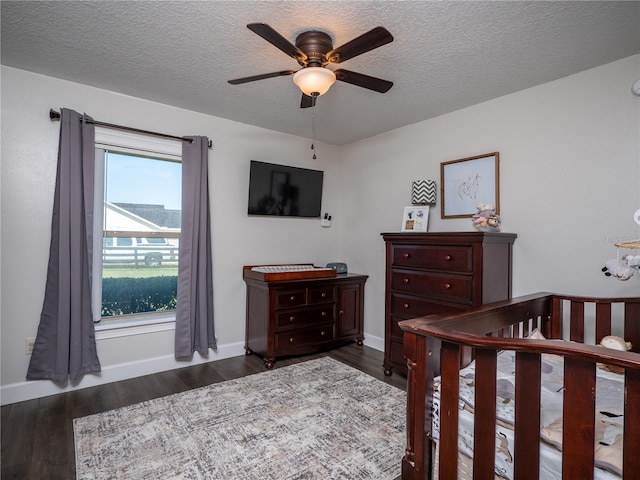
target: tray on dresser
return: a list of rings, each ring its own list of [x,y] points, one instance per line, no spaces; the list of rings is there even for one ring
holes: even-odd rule
[[[311,264],[292,264],[290,265],[269,265],[247,266],[243,266],[243,277],[264,281],[292,280],[316,278],[327,278],[336,277],[337,273],[334,269],[326,267],[317,267]]]

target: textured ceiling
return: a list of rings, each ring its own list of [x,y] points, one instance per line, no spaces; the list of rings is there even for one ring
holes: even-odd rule
[[[312,110],[316,112],[317,139],[339,146],[620,59],[640,52],[640,2],[524,1],[386,1],[14,1],[2,0],[1,5],[1,62],[5,65],[295,135],[310,137]],[[227,80],[251,75],[298,68],[297,62],[246,28],[246,23],[266,22],[292,43],[300,32],[315,28],[331,34],[335,48],[381,24],[393,34],[394,42],[340,64],[342,68],[393,81],[394,87],[385,95],[338,81],[313,109],[299,109],[300,93],[289,76],[232,86]]]

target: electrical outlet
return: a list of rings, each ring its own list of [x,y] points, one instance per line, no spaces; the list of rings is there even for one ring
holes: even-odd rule
[[[35,342],[35,338],[26,338],[25,341],[25,354],[28,355],[32,354],[34,347]]]

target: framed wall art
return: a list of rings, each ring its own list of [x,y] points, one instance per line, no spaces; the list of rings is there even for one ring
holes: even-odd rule
[[[477,212],[476,204],[481,203],[489,203],[494,205],[496,214],[499,214],[499,152],[490,153],[441,163],[441,218],[461,218],[470,217]]]
[[[404,208],[401,232],[426,232],[427,230],[429,214],[429,205],[424,205],[421,206],[413,205]]]

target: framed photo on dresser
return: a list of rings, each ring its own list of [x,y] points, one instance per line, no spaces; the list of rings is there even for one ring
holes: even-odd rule
[[[404,232],[426,232],[428,227],[429,209],[429,205],[414,205],[405,207],[403,217],[401,231]]]

